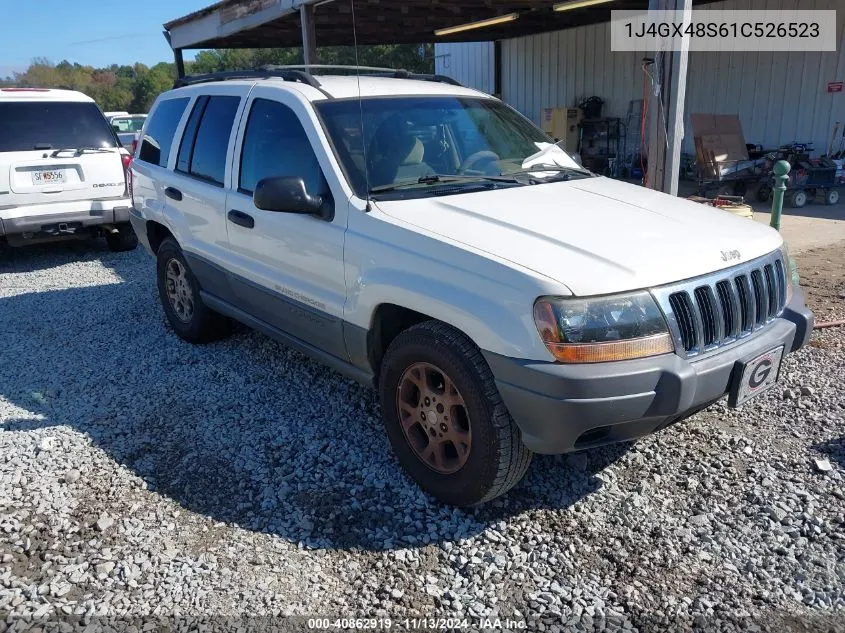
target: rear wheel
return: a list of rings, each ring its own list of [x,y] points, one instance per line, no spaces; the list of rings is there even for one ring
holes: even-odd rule
[[[477,347],[462,333],[442,323],[430,321],[412,327],[400,334],[391,344],[383,360],[379,387],[385,428],[398,460],[418,485],[441,501],[452,505],[467,506],[485,502],[505,493],[523,478],[533,455],[522,443],[519,429],[502,402],[489,367]]]
[[[107,233],[106,238],[107,244],[110,250],[114,252],[120,252],[134,250],[138,244],[138,239],[134,231],[129,223],[116,224],[117,233]]]
[[[225,317],[213,311],[204,304],[200,295],[200,287],[190,269],[179,246],[173,238],[166,238],[159,247],[157,254],[157,280],[160,299],[170,326],[180,338],[192,343],[205,343],[223,338],[231,332],[231,322]]]
[[[838,203],[840,198],[840,192],[836,189],[829,189],[824,192],[825,203],[828,205],[834,205]]]

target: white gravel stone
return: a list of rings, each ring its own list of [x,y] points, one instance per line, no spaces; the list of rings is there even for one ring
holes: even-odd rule
[[[383,432],[376,394],[258,334],[239,327],[231,339],[202,347],[182,343],[164,324],[154,279],[154,262],[142,251],[114,255],[98,245],[32,248],[0,271],[0,313],[5,358],[0,372],[0,612],[145,617],[133,623],[138,632],[157,628],[150,615],[208,619],[208,614],[422,617],[527,617],[532,631],[664,631],[706,629],[716,618],[728,622],[715,630],[749,630],[747,618],[772,630],[791,630],[777,619],[793,615],[839,626],[845,617],[843,554],[845,486],[845,391],[834,377],[845,374],[845,335],[840,329],[815,332],[813,345],[785,358],[779,387],[733,411],[721,403],[636,444],[601,448],[562,457],[537,455],[525,480],[505,497],[480,508],[460,510],[440,506],[414,486],[399,469]]]

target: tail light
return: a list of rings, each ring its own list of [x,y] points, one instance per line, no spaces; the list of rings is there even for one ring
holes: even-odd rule
[[[124,172],[126,188],[125,191],[125,195],[131,197],[132,195],[132,179],[130,165],[131,167],[132,156],[128,154],[121,154],[121,156]]]

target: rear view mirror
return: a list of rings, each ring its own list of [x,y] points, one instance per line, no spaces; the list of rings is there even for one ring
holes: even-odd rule
[[[253,196],[254,203],[257,208],[268,211],[303,214],[313,214],[328,219],[327,215],[331,211],[326,209],[327,205],[322,196],[309,194],[303,179],[299,177],[272,177],[263,179],[257,183]]]

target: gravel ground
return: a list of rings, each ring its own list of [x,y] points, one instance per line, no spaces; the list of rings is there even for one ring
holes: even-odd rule
[[[480,629],[484,618],[508,618],[537,630],[796,630],[845,631],[845,330],[816,331],[811,345],[785,361],[782,385],[738,411],[720,405],[641,442],[561,457],[537,457],[524,481],[508,496],[473,512],[441,507],[421,493],[400,471],[381,428],[375,394],[258,334],[242,329],[225,342],[197,348],[179,341],[165,326],[153,279],[153,260],[142,251],[114,255],[95,242],[22,251],[0,273],[0,331],[4,345],[0,365],[0,629],[23,630],[32,622],[77,617],[83,624],[140,618],[183,623],[202,617],[231,630],[227,616],[389,616],[401,628],[404,617],[461,617]]]

